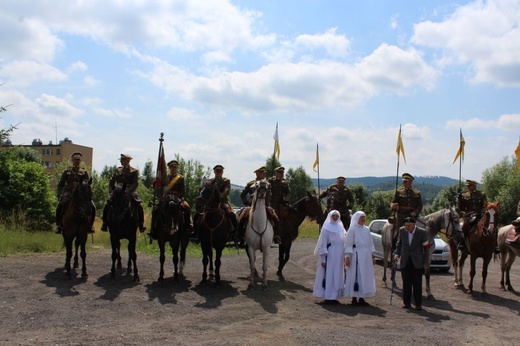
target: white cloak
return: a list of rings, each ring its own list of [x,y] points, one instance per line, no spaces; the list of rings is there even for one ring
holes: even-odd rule
[[[313,294],[318,297],[328,300],[335,300],[344,296],[344,254],[346,235],[346,231],[338,232],[332,232],[328,231],[324,228],[322,228],[317,248],[320,256],[318,260],[316,275],[314,286]],[[326,259],[327,266],[325,270],[320,263]],[[331,245],[327,249],[327,244]]]
[[[375,296],[376,289],[372,254],[375,250],[369,228],[363,225],[352,225],[347,233],[345,252],[345,257],[350,257],[350,267],[347,267],[344,295],[348,297],[366,298]],[[356,279],[358,284],[358,290],[354,291]],[[356,261],[357,263],[357,271],[356,268]]]

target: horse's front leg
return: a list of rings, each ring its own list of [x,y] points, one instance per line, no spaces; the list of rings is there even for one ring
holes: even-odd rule
[[[473,283],[474,277],[476,273],[476,258],[475,256],[471,256],[470,259],[471,266],[470,273],[470,281],[468,287],[467,293],[468,295],[472,295],[473,293]]]
[[[181,277],[184,277],[183,270],[184,267],[186,262],[186,254],[187,248],[189,244],[189,238],[186,234],[181,241],[180,248],[180,258],[179,273]]]
[[[430,264],[428,264],[425,270],[426,291],[426,297],[430,299],[433,299],[433,296],[431,292],[430,282],[431,272],[430,268]]]
[[[129,259],[128,263],[129,263],[127,270],[127,273],[130,275],[132,263],[133,265],[133,281],[136,282],[140,282],[140,278],[138,272],[137,262],[136,245],[136,240],[135,236],[131,239],[129,239],[128,247]]]
[[[79,269],[79,262],[78,251],[80,244],[79,240],[77,237],[75,240],[75,252],[74,257],[73,268],[77,269],[78,267]]]
[[[247,250],[248,254],[250,267],[250,278],[249,276],[250,284],[249,282],[248,289],[250,290],[254,289],[255,283],[254,281],[256,269],[255,270],[256,252],[249,244]]]
[[[82,261],[82,277],[81,275],[82,280],[86,280],[88,277],[86,263],[86,245],[87,237],[85,234],[85,239],[82,240],[81,245],[81,250],[80,254]]]
[[[221,286],[220,270],[221,264],[221,259],[223,248],[222,248],[218,247],[220,248],[215,249],[215,288],[217,288]]]
[[[63,239],[65,240],[66,254],[66,259],[64,269],[65,267],[66,274],[69,279],[71,279],[72,275],[71,274],[71,261],[73,253],[72,248],[72,240],[67,239]]]
[[[111,270],[111,279],[114,280],[116,279],[116,262],[118,261],[119,255],[119,249],[120,243],[119,239],[117,239],[115,235],[111,235],[111,242],[112,252],[111,257],[112,261]]]
[[[158,282],[162,284],[164,281],[164,272],[165,252],[165,243],[163,240],[159,239],[158,242],[160,250],[160,274],[158,280]]]
[[[487,295],[486,286],[486,282],[488,271],[488,267],[491,260],[491,255],[489,258],[485,258],[483,261],[482,274],[482,283],[481,287],[482,293],[483,295]]]
[[[179,274],[178,269],[179,257],[178,252],[179,250],[180,240],[173,240],[175,241],[170,241],[170,245],[173,253],[172,260],[174,267],[173,279],[175,280],[179,280]]]
[[[262,280],[262,290],[265,291],[267,290],[267,274],[270,248],[271,247],[265,246],[262,252],[263,256],[263,263],[262,267],[263,271]]]
[[[282,272],[284,267],[287,263],[289,260],[292,243],[286,244],[282,242],[279,246],[279,265],[276,274],[279,277],[280,281],[285,281],[285,279]]]

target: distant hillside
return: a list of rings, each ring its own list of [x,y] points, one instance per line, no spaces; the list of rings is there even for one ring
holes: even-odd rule
[[[346,177],[346,184],[362,184],[366,187],[370,188],[377,187],[381,190],[387,190],[395,188],[395,176],[378,177],[366,176],[368,177],[350,178]],[[426,184],[440,187],[451,186],[458,182],[458,180],[442,176],[416,176],[414,182],[414,186],[417,186],[421,184]],[[331,179],[320,179],[320,189],[323,189],[336,182],[336,177]],[[313,178],[313,183],[317,188],[318,180]],[[401,180],[399,176],[398,183],[401,186]]]

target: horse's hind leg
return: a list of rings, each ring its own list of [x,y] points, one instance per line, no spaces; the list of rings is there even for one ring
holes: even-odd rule
[[[279,246],[279,264],[278,268],[277,273],[276,273],[280,280],[281,281],[285,281],[285,279],[282,272],[284,267],[289,260],[290,256],[290,251],[292,243],[290,243],[286,245],[282,243]]]
[[[71,269],[72,249],[72,240],[67,239],[63,239],[65,240],[66,254],[66,259],[64,268],[67,276],[70,280],[72,276],[71,273]]]
[[[186,253],[187,247],[189,243],[189,238],[190,237],[186,236],[181,240],[180,255],[179,274],[182,276],[180,277],[184,277],[183,270],[184,267],[186,262]]]
[[[175,280],[179,280],[178,263],[179,265],[179,255],[178,253],[179,249],[180,241],[174,240],[176,241],[170,242],[170,244],[172,248],[173,255],[172,260],[174,267],[173,279]]]
[[[160,250],[160,274],[158,280],[158,282],[162,284],[164,281],[164,272],[165,252],[165,243],[163,240],[159,239],[158,242]]]
[[[486,282],[488,271],[488,267],[491,260],[491,256],[488,258],[484,259],[484,261],[482,269],[482,283],[481,287],[482,293],[483,295],[487,295],[486,286]]]
[[[215,257],[216,257],[215,262],[215,286],[216,288],[220,287],[221,284],[220,275],[221,259],[223,248],[217,248],[215,252],[216,252]]]

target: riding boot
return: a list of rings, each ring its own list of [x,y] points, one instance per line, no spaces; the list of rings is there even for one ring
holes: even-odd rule
[[[62,214],[62,203],[60,202],[57,207],[56,210],[56,219],[55,219],[57,227],[56,226],[55,234],[61,234],[62,232],[61,222]]]
[[[459,250],[464,250],[466,249],[464,237],[464,233],[462,232],[456,232],[457,248]]]
[[[87,233],[91,234],[95,233],[94,223],[96,214],[96,207],[93,201],[91,201],[92,206],[91,215],[91,228],[89,232]]]
[[[101,231],[106,232],[108,231],[107,225],[107,221],[109,205],[108,202],[105,205],[103,210],[102,221]]]
[[[275,244],[279,244],[281,243],[281,239],[279,235],[280,222],[278,221],[276,221],[275,224],[275,226],[273,230],[273,243]]]
[[[144,212],[143,207],[141,203],[138,203],[137,206],[138,215],[139,223],[139,230],[142,234],[147,229],[144,225]]]

